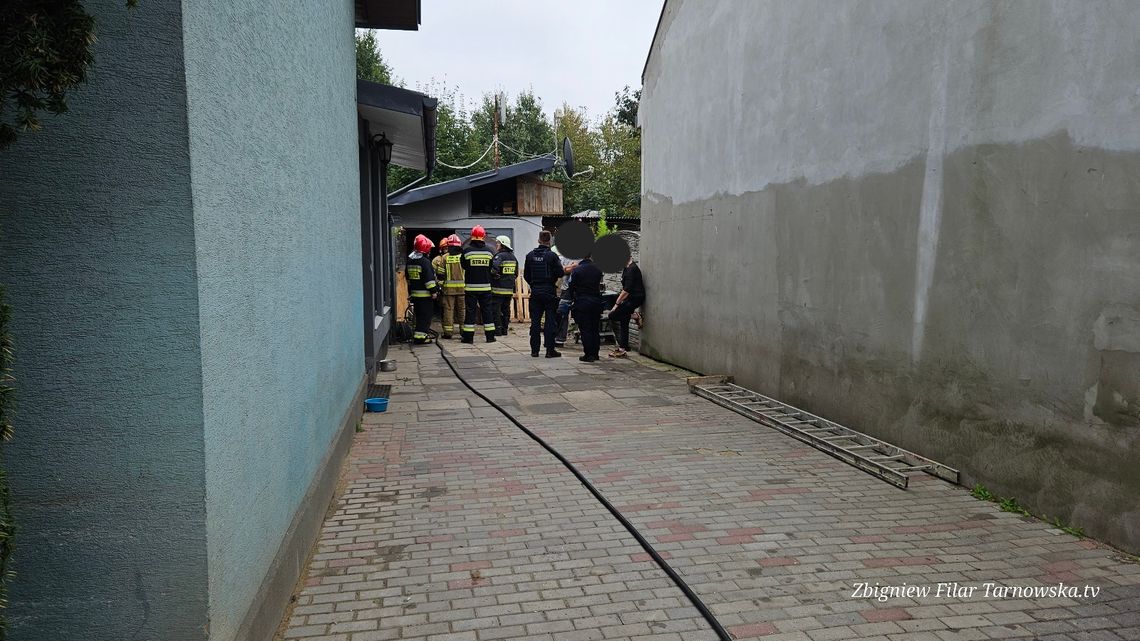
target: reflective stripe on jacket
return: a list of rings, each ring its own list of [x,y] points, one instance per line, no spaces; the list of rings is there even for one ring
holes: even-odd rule
[[[465,292],[491,292],[491,263],[493,259],[493,254],[486,246],[484,241],[474,240],[462,253],[461,264],[464,272]]]
[[[517,277],[518,265],[515,255],[509,250],[502,250],[495,255],[492,261],[492,293],[498,295],[506,295],[513,296],[515,289],[515,282]]]
[[[432,294],[438,287],[438,283],[435,278],[434,271],[430,261],[426,256],[421,255],[417,258],[409,258],[404,271],[409,284],[409,297],[414,298],[430,298]]]
[[[465,283],[464,271],[461,262],[461,253],[452,254],[448,253],[444,258],[445,268],[445,272],[443,276],[444,282],[445,293],[452,294],[462,294]]]

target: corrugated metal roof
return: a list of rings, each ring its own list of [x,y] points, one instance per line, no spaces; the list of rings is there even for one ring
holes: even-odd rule
[[[493,183],[527,174],[548,172],[553,169],[556,161],[554,155],[544,156],[519,163],[502,167],[497,170],[490,170],[436,184],[410,190],[389,199],[389,206],[394,207],[413,203]]]

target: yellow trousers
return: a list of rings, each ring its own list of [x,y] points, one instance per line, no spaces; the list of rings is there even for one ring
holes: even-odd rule
[[[463,321],[463,316],[465,311],[464,298],[464,293],[461,291],[455,295],[445,294],[441,296],[442,306],[442,332],[444,336],[449,336],[460,331]]]

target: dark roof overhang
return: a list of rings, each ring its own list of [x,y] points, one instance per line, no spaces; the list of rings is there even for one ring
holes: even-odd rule
[[[355,0],[355,27],[362,28],[400,30],[418,30],[421,19],[421,0]]]
[[[482,186],[528,174],[551,172],[556,164],[555,156],[551,154],[500,168],[496,170],[489,170],[443,182],[410,190],[393,197],[389,201],[389,206],[400,206]]]
[[[431,174],[435,167],[436,149],[437,100],[424,94],[401,88],[357,79],[357,94],[358,112],[361,118],[368,122],[370,132],[374,135],[384,134],[393,144],[392,157],[393,164],[422,171]]]

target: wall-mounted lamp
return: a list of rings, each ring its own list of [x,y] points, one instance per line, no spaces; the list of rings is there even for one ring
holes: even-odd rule
[[[377,145],[379,149],[380,162],[386,165],[391,162],[393,144],[386,136],[383,132],[377,136],[373,136],[373,143]]]

